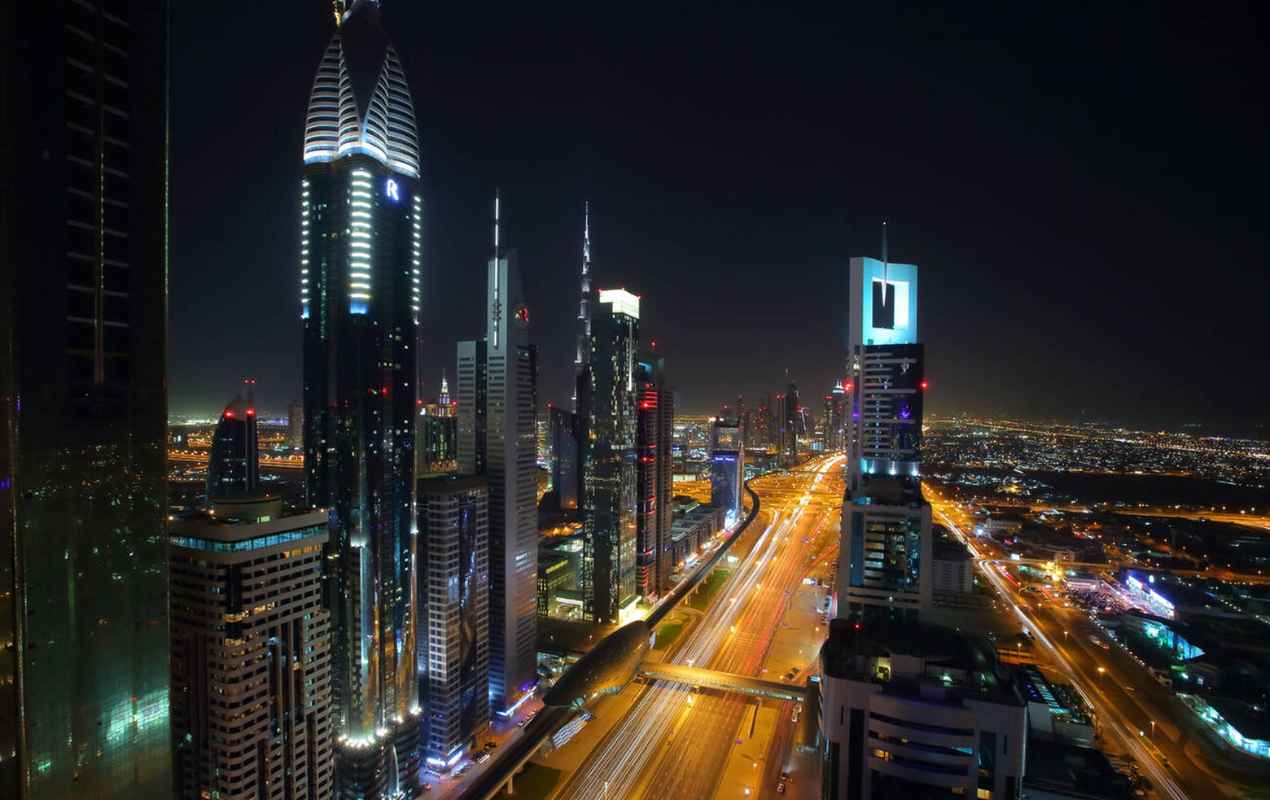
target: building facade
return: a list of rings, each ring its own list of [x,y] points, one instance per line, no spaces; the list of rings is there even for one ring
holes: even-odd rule
[[[280,500],[256,496],[212,504],[213,512],[177,522],[171,529],[172,688],[171,723],[178,799],[329,798],[333,783],[334,720],[332,715],[330,614],[322,604],[323,551],[328,539],[328,514],[323,510],[284,516]]]
[[[420,561],[420,618],[425,630],[420,635],[419,656],[420,690],[425,711],[424,756],[430,769],[444,770],[453,766],[489,723],[489,596],[488,487],[481,476],[422,478],[418,484],[418,526],[422,553]]]
[[[580,509],[581,466],[582,440],[578,414],[552,406],[549,410],[549,432],[551,456],[552,484],[559,510],[563,512],[576,512]]]
[[[920,442],[924,388],[924,349],[917,337],[917,266],[853,257],[850,264],[849,384],[845,387],[852,404],[838,580],[839,614],[879,608],[910,615],[930,606],[932,590],[932,550],[931,509],[920,493]]]
[[[346,0],[336,3],[338,26],[318,66],[307,109],[300,197],[300,315],[302,320],[306,482],[309,503],[332,511],[324,594],[333,619],[333,683],[338,725],[336,793],[349,798],[411,792],[417,785],[419,714],[415,668],[416,636],[414,502],[414,420],[416,404],[418,317],[421,306],[422,198],[419,192],[420,160],[413,107],[402,64],[383,29],[379,5],[371,0]]]
[[[588,393],[590,405],[584,467],[584,554],[581,584],[585,619],[607,625],[620,621],[623,611],[633,608],[637,596],[636,403],[635,369],[638,346],[639,297],[620,289],[599,292],[599,310],[592,318]]]
[[[167,598],[166,355],[168,210],[168,3],[157,0],[70,3],[0,3],[0,293],[0,650],[0,797],[39,800],[71,797],[122,798],[171,795]]]

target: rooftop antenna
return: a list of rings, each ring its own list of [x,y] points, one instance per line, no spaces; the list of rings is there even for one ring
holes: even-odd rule
[[[494,203],[493,238],[494,257],[497,259],[500,254],[500,189],[496,187]]]
[[[882,258],[884,266],[884,273],[881,292],[882,305],[885,306],[889,273],[889,260],[887,230],[888,225],[886,219],[882,219]]]

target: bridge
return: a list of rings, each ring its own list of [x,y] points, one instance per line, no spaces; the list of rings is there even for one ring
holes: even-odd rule
[[[668,663],[645,663],[640,665],[637,673],[646,678],[691,685],[696,687],[744,694],[772,699],[796,701],[803,700],[806,694],[806,687],[755,678],[738,674]]]

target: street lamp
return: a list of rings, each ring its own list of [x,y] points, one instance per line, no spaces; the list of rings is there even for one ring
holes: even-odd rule
[[[1151,736],[1151,740],[1154,741],[1154,735],[1156,727],[1156,720],[1150,720]]]
[[[1105,674],[1106,670],[1104,666],[1097,666],[1097,672],[1100,678]]]

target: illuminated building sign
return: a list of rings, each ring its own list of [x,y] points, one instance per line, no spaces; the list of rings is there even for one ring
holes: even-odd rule
[[[399,188],[397,182],[391,178],[387,178],[385,186],[385,195],[391,200],[395,202],[399,202]]]

